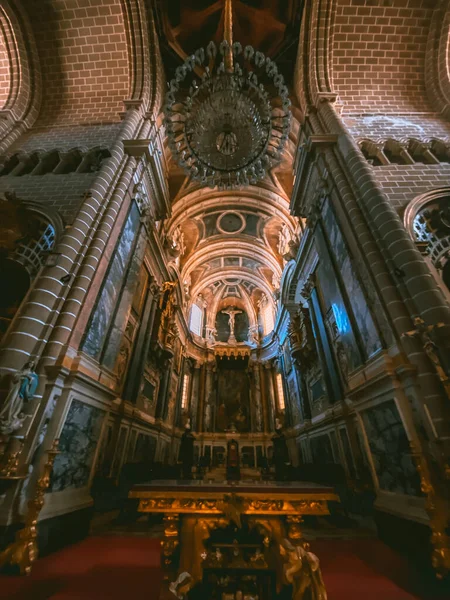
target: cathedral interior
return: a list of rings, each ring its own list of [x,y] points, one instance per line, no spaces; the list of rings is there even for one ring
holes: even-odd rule
[[[0,598],[113,598],[134,597],[236,600],[391,598],[447,598],[450,578],[450,3],[444,0],[0,0],[0,554]],[[116,547],[115,562],[96,595],[88,585],[75,591],[55,586],[81,543],[79,556],[107,556]],[[122,554],[130,572],[124,584],[115,582]],[[373,556],[384,556],[384,572]]]

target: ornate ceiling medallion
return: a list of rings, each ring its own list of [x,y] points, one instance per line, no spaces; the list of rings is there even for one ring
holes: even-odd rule
[[[265,177],[267,171],[280,162],[283,150],[288,137],[290,125],[290,103],[288,89],[274,62],[250,46],[243,48],[239,42],[232,42],[232,19],[231,0],[225,0],[225,38],[218,48],[212,41],[206,49],[200,48],[176,70],[175,78],[170,82],[165,104],[165,126],[170,148],[176,161],[192,179],[212,188],[230,189],[256,183]]]

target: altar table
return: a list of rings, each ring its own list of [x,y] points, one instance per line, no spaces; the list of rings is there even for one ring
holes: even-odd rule
[[[339,502],[339,498],[331,487],[305,482],[276,482],[270,481],[221,483],[193,480],[168,480],[134,485],[129,494],[129,498],[139,500],[138,511],[142,513],[162,513],[164,517],[164,538],[161,543],[162,549],[162,563],[166,579],[175,574],[171,570],[174,552],[180,547],[180,571],[188,570],[196,580],[201,576],[202,568],[197,557],[204,541],[209,537],[210,530],[224,522],[234,521],[239,526],[242,515],[248,522],[266,528],[269,536],[286,537],[294,543],[299,543],[302,538],[301,525],[303,515],[329,515],[329,501]]]

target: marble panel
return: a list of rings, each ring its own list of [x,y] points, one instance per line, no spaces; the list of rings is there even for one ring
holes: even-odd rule
[[[415,496],[421,495],[419,477],[412,458],[407,437],[401,418],[394,400],[390,400],[363,412],[363,419],[374,465],[377,474],[380,487],[384,490]]]
[[[114,253],[95,308],[86,333],[82,348],[84,352],[95,358],[99,358],[102,349],[121,289],[126,266],[128,262],[137,230],[140,222],[140,216],[136,205],[133,203],[123,229]]]
[[[316,227],[316,239],[320,260],[319,266],[317,271],[319,283],[325,307],[325,311],[328,320],[332,320],[335,322],[340,341],[342,342],[348,362],[349,372],[351,372],[362,364],[362,359],[344,301],[339,286],[338,282],[321,227]]]
[[[351,304],[351,309],[360,334],[362,339],[367,357],[371,356],[380,350],[382,346],[378,333],[363,291],[358,279],[349,254],[348,249],[330,203],[327,201],[324,206],[323,215],[323,219],[324,227],[335,256],[337,266],[340,272],[344,286]]]
[[[125,446],[127,438],[128,430],[126,427],[122,427],[120,430],[113,462],[111,471],[111,475],[114,479],[119,476],[122,463],[124,458],[124,454]]]
[[[330,439],[326,433],[325,435],[321,435],[310,438],[310,444],[313,462],[321,465],[334,463],[333,454]]]
[[[56,456],[52,474],[50,488],[52,492],[56,492],[71,488],[79,488],[88,484],[90,474],[105,412],[102,410],[75,399],[71,404],[60,437],[59,449],[61,453]]]
[[[116,363],[120,347],[127,322],[127,318],[136,290],[141,271],[142,263],[147,243],[146,239],[146,235],[143,230],[138,238],[131,260],[119,303],[115,314],[113,326],[110,329],[103,353],[102,363],[107,367],[112,369]]]

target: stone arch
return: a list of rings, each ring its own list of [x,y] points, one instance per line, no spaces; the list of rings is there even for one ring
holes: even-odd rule
[[[37,117],[41,103],[41,94],[42,90],[40,66],[34,37],[28,17],[20,0],[13,1],[5,0],[0,4],[0,48],[3,41],[3,50],[0,54],[0,109],[3,117],[0,121],[0,152],[4,152],[26,129],[32,126]]]
[[[429,95],[430,101],[439,111],[443,111],[446,116],[450,118],[450,8],[446,0],[441,0],[436,9],[433,16],[428,37],[426,67],[425,74],[427,91]]]

